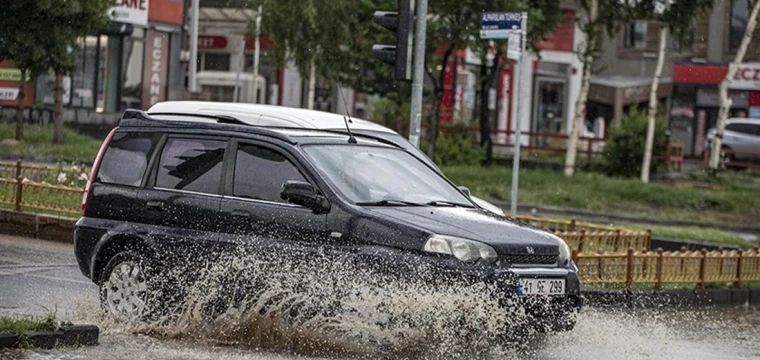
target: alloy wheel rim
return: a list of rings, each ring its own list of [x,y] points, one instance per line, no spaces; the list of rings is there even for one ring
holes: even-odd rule
[[[142,316],[146,309],[148,289],[147,281],[144,271],[140,265],[130,261],[119,263],[112,271],[106,284],[106,297],[108,306],[110,313],[125,320],[137,320]]]

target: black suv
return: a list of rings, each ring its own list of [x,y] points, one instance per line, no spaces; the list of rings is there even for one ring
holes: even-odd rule
[[[548,330],[572,330],[582,300],[577,269],[563,240],[551,234],[479,208],[469,198],[467,189],[456,187],[440,173],[404,149],[379,137],[317,130],[267,128],[258,127],[227,116],[176,114],[161,120],[137,110],[128,110],[106,139],[97,155],[83,200],[82,216],[75,226],[74,241],[77,260],[83,274],[101,286],[101,302],[108,312],[139,318],[146,307],[149,283],[145,259],[165,259],[189,251],[201,257],[247,238],[287,239],[310,252],[326,248],[350,255],[361,255],[367,265],[374,260],[399,265],[398,269],[407,269],[412,262],[470,279],[500,284],[504,299],[535,303],[527,299],[542,299],[546,306],[530,308],[535,318],[550,323]],[[165,261],[154,267],[174,266]]]

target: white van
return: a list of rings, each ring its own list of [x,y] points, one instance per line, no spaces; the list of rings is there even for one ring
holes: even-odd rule
[[[221,115],[233,117],[248,124],[267,127],[310,128],[324,130],[346,132],[346,121],[343,115],[313,110],[280,106],[242,103],[209,102],[199,101],[169,101],[157,103],[146,112],[155,118],[169,118],[176,114],[190,114]],[[421,151],[402,136],[388,128],[373,122],[352,117],[348,120],[351,131],[357,134],[379,138],[393,143],[405,149],[428,164],[442,174],[441,170]],[[505,216],[504,210],[482,199],[471,196],[471,198],[477,205],[498,215]]]

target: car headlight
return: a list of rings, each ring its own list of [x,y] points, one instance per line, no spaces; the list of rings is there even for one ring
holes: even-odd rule
[[[565,264],[570,260],[571,256],[571,252],[569,247],[565,241],[561,239],[557,239],[559,243],[559,249],[560,263]]]
[[[423,247],[423,251],[433,253],[451,255],[464,262],[472,262],[480,260],[490,263],[494,262],[497,258],[497,252],[490,246],[480,242],[451,236],[439,235],[433,235],[428,239]]]

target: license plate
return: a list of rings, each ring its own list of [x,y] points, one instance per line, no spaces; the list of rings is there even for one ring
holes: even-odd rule
[[[565,279],[548,279],[526,278],[519,281],[518,286],[518,295],[530,295],[528,296],[541,295],[549,296],[556,295],[565,295]]]

